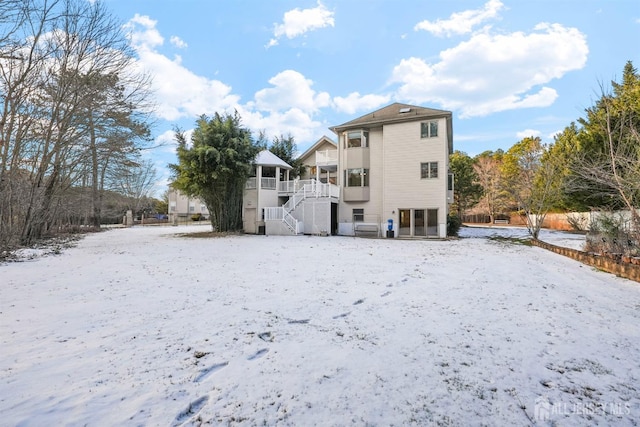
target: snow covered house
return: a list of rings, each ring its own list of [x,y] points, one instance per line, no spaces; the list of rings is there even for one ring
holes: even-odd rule
[[[446,237],[449,206],[453,199],[453,177],[449,170],[449,156],[453,151],[452,112],[405,104],[395,103],[330,129],[339,137],[337,145],[325,135],[300,156],[307,168],[299,179],[289,179],[290,166],[267,150],[260,153],[256,159],[255,175],[247,183],[244,197],[243,218],[246,233],[286,235],[315,234],[366,235],[384,237]]]
[[[338,233],[342,235],[356,235],[360,233],[387,235],[388,224],[392,222],[393,236],[408,237],[446,237],[447,216],[453,197],[453,177],[449,172],[449,156],[453,151],[452,112],[399,103],[395,103],[330,129],[338,136],[337,154],[340,173],[338,183],[341,189]]]

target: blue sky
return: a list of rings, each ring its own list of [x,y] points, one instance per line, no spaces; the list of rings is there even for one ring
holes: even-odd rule
[[[335,140],[328,126],[337,125],[396,101],[453,111],[454,123],[454,148],[474,155],[486,150],[506,149],[525,136],[539,136],[546,142],[553,142],[553,135],[578,118],[598,95],[600,83],[619,79],[627,59],[640,69],[640,4],[635,0],[496,0],[472,1],[383,0],[227,1],[197,0],[104,0],[108,7],[126,26],[137,52],[139,65],[153,76],[154,99],[157,107],[154,137],[165,146],[149,153],[157,163],[161,192],[169,179],[166,163],[176,162],[172,128],[192,129],[198,115],[239,111],[244,124],[256,132],[263,129],[271,136],[292,133],[301,152],[325,134]]]

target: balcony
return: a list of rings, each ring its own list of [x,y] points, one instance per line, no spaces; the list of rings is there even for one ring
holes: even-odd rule
[[[276,178],[270,177],[264,177],[260,179],[260,188],[270,190],[276,190],[277,186],[277,182]],[[257,189],[258,177],[251,177],[246,180],[245,189],[250,190]]]
[[[328,166],[337,165],[338,161],[338,150],[324,150],[322,151],[316,151],[316,166]]]

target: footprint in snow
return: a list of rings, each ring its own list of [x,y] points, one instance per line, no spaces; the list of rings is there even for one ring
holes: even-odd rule
[[[353,303],[353,305],[357,305],[361,304],[366,300],[362,299],[359,299]]]
[[[246,359],[248,360],[255,360],[260,358],[266,355],[269,351],[269,350],[265,348],[259,350],[255,353],[251,355]]]
[[[183,423],[187,418],[197,415],[207,402],[208,402],[209,398],[208,396],[202,396],[189,404],[189,406],[183,411],[178,414],[173,425],[176,426]]]
[[[199,382],[201,381],[210,375],[220,370],[225,367],[230,363],[228,362],[222,362],[224,363],[215,364],[206,368],[201,370],[198,375],[194,378],[194,382]]]
[[[347,316],[352,312],[347,312],[337,315],[336,315],[331,318],[335,319],[342,318]]]
[[[305,324],[309,323],[310,319],[292,319],[287,322],[290,324]]]
[[[388,291],[386,292],[382,294],[381,293],[381,297],[385,297],[391,294],[391,293],[392,292]]]

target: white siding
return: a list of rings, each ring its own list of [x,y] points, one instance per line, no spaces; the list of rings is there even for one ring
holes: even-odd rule
[[[363,208],[366,217],[365,222],[378,222],[386,228],[386,219],[393,219],[397,226],[399,209],[438,209],[438,233],[441,238],[446,236],[448,154],[448,143],[446,118],[417,120],[412,122],[389,124],[379,128],[369,129],[369,175],[370,197],[368,202],[351,203],[341,200],[339,212],[340,229],[346,231],[349,227],[341,225],[352,222],[352,213],[354,208]],[[421,138],[421,122],[438,120],[438,136],[433,138]],[[438,178],[421,178],[420,164],[429,162],[438,162]],[[339,147],[340,155],[340,179],[343,186],[343,169],[350,167],[343,141],[343,135],[340,135]]]

